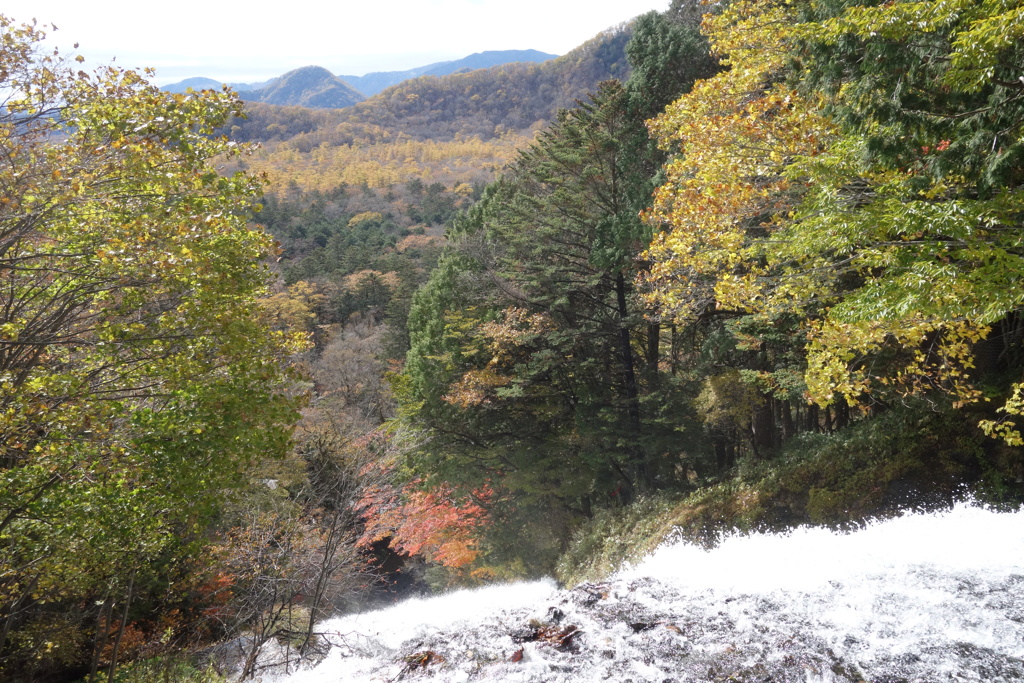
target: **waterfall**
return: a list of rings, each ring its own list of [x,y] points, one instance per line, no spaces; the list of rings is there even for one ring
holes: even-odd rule
[[[759,534],[728,537],[711,551],[680,542],[667,542],[652,555],[603,582],[561,591],[550,581],[500,585],[403,602],[388,609],[336,618],[319,625],[333,645],[325,658],[314,667],[263,679],[277,683],[401,681],[616,682],[887,683],[994,682],[1024,681],[1024,512],[1005,513],[962,504],[944,513],[912,513],[847,533],[805,527],[782,535]]]

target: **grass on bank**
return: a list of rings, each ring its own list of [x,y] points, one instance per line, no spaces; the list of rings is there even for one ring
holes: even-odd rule
[[[957,500],[972,499],[982,504],[1012,508],[1024,504],[1024,449],[1009,447],[980,433],[973,415],[934,412],[921,408],[898,408],[833,434],[808,433],[797,436],[770,460],[743,462],[730,478],[704,486],[689,494],[660,494],[643,499],[628,508],[604,510],[576,531],[555,572],[565,586],[604,579],[625,563],[639,561],[672,534],[706,546],[714,545],[724,534],[732,532],[775,531],[802,525],[825,525],[836,528],[854,528],[871,519],[896,516],[907,510],[928,510],[951,506]]]

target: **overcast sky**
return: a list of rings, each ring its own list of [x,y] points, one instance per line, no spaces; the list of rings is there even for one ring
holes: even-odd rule
[[[169,2],[109,0],[4,0],[0,12],[22,23],[34,19],[57,27],[49,42],[69,53],[74,43],[92,63],[105,63],[116,57],[116,64],[127,67],[155,67],[159,84],[175,82],[191,76],[204,76],[228,82],[261,81],[301,66],[316,64],[340,75],[361,75],[373,71],[402,70],[438,61],[455,59],[485,50],[534,49],[561,55],[608,28],[652,9],[665,10],[670,0],[299,0],[259,3],[216,0],[173,0]]]

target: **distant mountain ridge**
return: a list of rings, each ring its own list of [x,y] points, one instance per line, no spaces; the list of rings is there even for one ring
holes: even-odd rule
[[[162,90],[174,93],[184,93],[188,88],[197,91],[207,89],[220,90],[225,83],[207,77],[191,77],[176,83],[162,86]],[[275,79],[270,80],[258,83],[226,83],[231,88],[238,92],[258,90],[267,86]]]
[[[626,23],[606,30],[561,57],[541,63],[514,63],[442,75],[424,75],[406,80],[344,110],[283,107],[254,102],[247,108],[248,118],[235,120],[225,132],[238,142],[253,141],[268,143],[287,140],[289,147],[305,155],[314,148],[387,143],[403,137],[414,140],[445,141],[474,138],[484,141],[499,138],[509,132],[529,136],[552,121],[560,109],[573,107],[597,89],[602,81],[610,79],[626,80],[630,72],[624,49],[632,33],[632,24]]]
[[[439,62],[403,71],[375,72],[360,76],[341,75],[342,79],[349,83],[366,97],[370,97],[393,85],[409,79],[425,75],[445,76],[464,70],[472,70],[520,62],[533,63],[540,63],[559,57],[556,55],[531,49],[525,50],[486,51],[473,54],[458,60]]]
[[[265,82],[252,84],[232,83],[227,84],[237,91],[244,100],[271,104],[323,108],[343,108],[359,102],[403,81],[426,75],[443,76],[461,72],[515,63],[543,63],[559,56],[531,49],[478,52],[458,60],[438,62],[403,71],[375,72],[360,76],[336,76],[323,67],[315,66],[302,67]],[[195,77],[162,87],[164,91],[182,93],[189,88],[194,90],[213,89],[218,90],[223,86],[221,82],[206,77]]]

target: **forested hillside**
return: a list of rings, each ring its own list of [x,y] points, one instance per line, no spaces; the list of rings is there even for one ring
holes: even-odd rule
[[[240,93],[243,100],[266,102],[283,105],[325,108],[344,108],[404,81],[426,75],[442,76],[515,63],[538,63],[556,59],[558,55],[532,50],[490,50],[470,55],[457,60],[433,63],[403,71],[373,72],[360,76],[343,75],[335,76],[321,67],[304,67],[265,82],[253,84],[231,83],[226,84]],[[315,74],[315,81],[323,82],[326,89],[340,92],[337,98],[325,98],[314,104],[301,101],[307,94],[304,88],[293,85],[282,88],[282,81],[295,80],[296,74],[310,73]],[[219,90],[223,84],[219,81],[204,77],[192,77],[179,82],[163,86],[163,90],[176,93],[185,93],[188,88],[195,90],[210,89]]]
[[[329,193],[342,184],[383,188],[416,178],[428,185],[439,183],[451,188],[463,183],[487,182],[562,108],[573,106],[604,79],[622,77],[629,72],[624,50],[631,31],[626,25],[605,32],[565,56],[539,64],[518,63],[446,76],[423,76],[397,85],[370,99],[343,110],[319,110],[251,104],[244,119],[236,119],[225,132],[238,142],[260,142],[261,148],[244,161],[246,169],[269,175],[272,192],[278,192],[292,184]]]
[[[240,141],[282,139],[281,130],[272,125],[280,124],[288,128],[288,138],[301,133],[302,137],[292,141],[299,147],[312,148],[320,146],[385,141],[404,135],[419,140],[447,141],[458,135],[488,140],[509,131],[525,132],[535,125],[543,126],[560,108],[571,107],[605,79],[626,77],[629,67],[623,50],[630,37],[630,26],[625,25],[609,30],[559,58],[538,64],[516,63],[444,76],[424,76],[406,81],[344,111],[324,112],[315,127],[305,124],[292,129],[273,112],[256,108],[247,119],[235,122],[232,137]]]
[[[605,84],[586,104],[559,117],[450,231],[451,244],[411,307],[409,357],[397,389],[404,419],[425,435],[404,460],[422,485],[470,503],[486,496],[487,522],[476,520],[478,563],[534,562],[541,570],[580,521],[644,496],[694,497],[665,507],[660,525],[682,524],[703,541],[724,525],[752,527],[810,522],[840,523],[908,505],[947,501],[966,490],[999,501],[1020,501],[1024,470],[1021,459],[1021,222],[1020,9],[997,4],[889,3],[878,8],[750,2],[734,2],[705,17],[701,27],[722,67],[716,74],[684,5],[666,18],[642,17],[628,49],[633,75],[623,84]],[[578,541],[595,552],[602,542],[581,535]]]
[[[72,61],[36,52],[40,31],[3,19],[2,76],[10,94],[0,126],[10,167],[0,172],[0,261],[5,279],[0,308],[0,671],[7,680],[215,681],[259,676],[263,652],[310,660],[320,651],[319,618],[416,591],[557,572],[566,582],[595,577],[674,531],[708,544],[726,530],[814,524],[849,525],[909,507],[940,506],[964,495],[1005,507],[1024,502],[1024,225],[1024,47],[1024,11],[1018,2],[906,1],[872,4],[740,0],[712,5],[677,0],[552,61],[414,79],[343,110],[245,104],[229,93],[169,94],[118,68],[87,75]]]
[[[544,62],[559,56],[534,50],[490,50],[473,54],[458,60],[434,63],[404,71],[380,72],[373,72],[360,76],[341,75],[341,78],[367,97],[373,96],[385,89],[406,80],[426,75],[441,76],[519,62]]]

